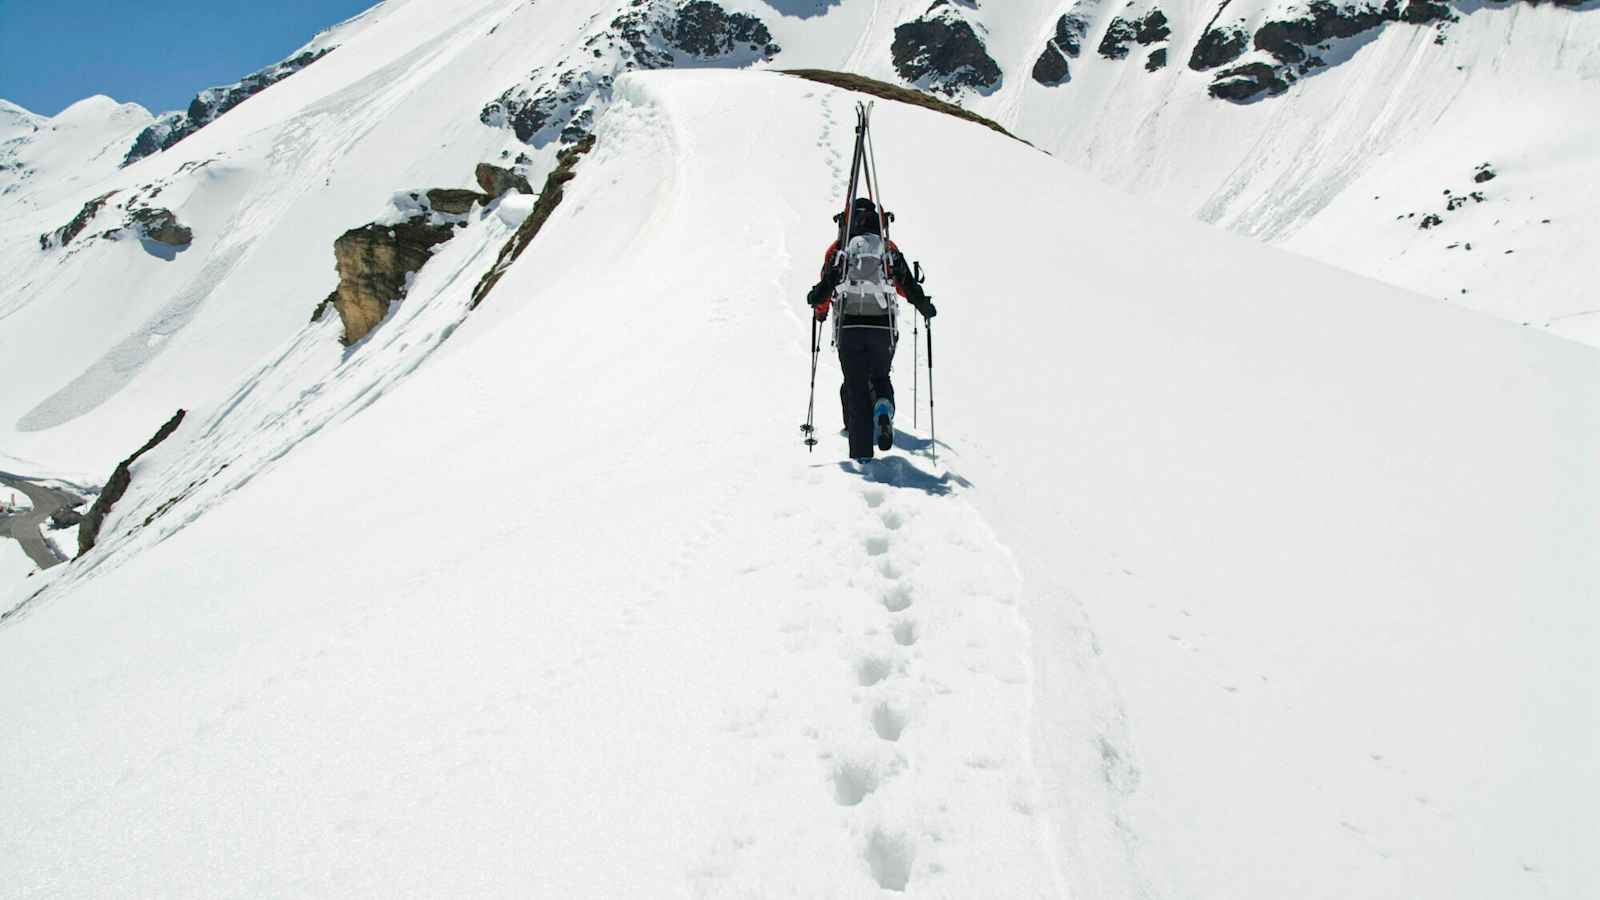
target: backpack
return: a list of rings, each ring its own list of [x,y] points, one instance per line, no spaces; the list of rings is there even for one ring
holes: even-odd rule
[[[844,272],[834,293],[840,316],[886,317],[892,322],[897,318],[898,293],[890,275],[890,251],[886,241],[877,234],[866,233],[850,238],[844,252]]]

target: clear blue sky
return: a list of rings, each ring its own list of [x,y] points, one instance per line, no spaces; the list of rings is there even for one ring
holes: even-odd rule
[[[205,87],[228,83],[287,56],[321,30],[375,5],[378,0],[257,0],[253,2],[185,0],[88,0],[52,3],[47,0],[0,0],[0,96],[42,115],[53,115],[77,100],[98,93],[141,104],[154,113],[185,108],[194,94]]]

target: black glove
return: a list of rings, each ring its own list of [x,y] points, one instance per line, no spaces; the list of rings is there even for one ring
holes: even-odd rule
[[[933,319],[937,314],[937,310],[929,297],[921,307],[920,311],[926,319]]]
[[[807,299],[808,305],[814,307],[825,300],[830,299],[828,292],[824,290],[824,284],[820,283],[811,288],[807,295]]]

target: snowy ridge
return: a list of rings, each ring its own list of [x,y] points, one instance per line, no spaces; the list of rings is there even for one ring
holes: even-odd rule
[[[511,128],[523,142],[540,147],[558,138],[565,143],[575,143],[589,133],[598,115],[610,99],[615,79],[624,72],[685,66],[741,68],[770,60],[781,51],[760,19],[744,13],[730,13],[712,0],[651,0],[644,2],[617,3],[609,14],[595,14],[556,66],[536,69],[481,110],[480,119],[488,126]]]
[[[107,546],[3,601],[28,605],[1,628],[0,714],[13,724],[0,759],[19,785],[0,815],[0,873],[27,893],[202,892],[204,876],[238,879],[244,893],[505,892],[571,896],[832,895],[1184,897],[1585,896],[1600,879],[1583,843],[1595,781],[1581,748],[1594,722],[1588,665],[1600,490],[1581,463],[1600,450],[1593,351],[1439,304],[1156,211],[1000,134],[927,111],[883,102],[873,121],[898,243],[928,266],[939,315],[940,467],[908,421],[910,346],[899,355],[901,449],[866,473],[835,461],[832,360],[818,383],[823,446],[810,457],[797,444],[807,365],[802,296],[827,241],[853,96],[778,74],[680,71],[626,74],[560,207],[482,307],[463,318],[461,302],[517,216],[492,210],[447,244],[366,343],[340,351],[327,323],[307,326],[142,463]],[[985,165],[1009,174],[984,192],[946,190],[950,172]],[[1022,209],[1037,217],[1015,231],[952,229],[947,223],[1013,220]],[[768,110],[771,126],[750,130],[728,108]],[[81,737],[113,730],[118,747]]]
[[[135,134],[150,122],[150,114],[137,104],[120,104],[108,97],[96,96],[77,102],[54,117],[41,117],[10,103],[0,101],[0,209],[13,217],[30,208],[38,208],[79,193],[116,170],[119,156]]]
[[[122,163],[124,167],[148,156],[170,148],[253,96],[304,69],[333,51],[350,33],[370,23],[376,15],[380,15],[384,4],[380,3],[373,8],[320,33],[310,42],[282,61],[265,67],[231,84],[211,87],[200,91],[185,110],[164,113],[137,136]]]

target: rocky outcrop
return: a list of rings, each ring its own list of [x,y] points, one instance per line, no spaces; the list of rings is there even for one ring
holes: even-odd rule
[[[106,517],[117,502],[123,497],[131,483],[133,465],[140,457],[169,438],[178,428],[186,415],[186,410],[180,409],[139,450],[118,464],[106,485],[80,523],[78,536],[79,542],[78,557],[82,556],[95,546]]]
[[[524,194],[532,194],[533,190],[526,177],[515,171],[486,163],[480,163],[475,169],[475,180],[486,196],[497,198],[511,191]]]
[[[931,110],[983,126],[1022,143],[1028,143],[1010,132],[994,121],[950,102],[913,89],[852,73],[815,69],[782,70],[784,74]]]
[[[97,197],[85,203],[78,213],[65,225],[39,237],[40,250],[48,250],[67,246],[86,229],[92,220],[97,217],[105,205],[116,192],[112,191]]]
[[[1113,18],[1096,52],[1108,59],[1125,59],[1129,54],[1129,43],[1136,43],[1142,46],[1148,46],[1166,41],[1171,33],[1167,18],[1160,9],[1152,9],[1144,17],[1136,19]]]
[[[896,71],[903,79],[924,90],[952,96],[966,90],[989,92],[999,87],[1003,74],[974,27],[954,5],[945,0],[938,0],[921,18],[896,26],[891,50],[892,60]]]
[[[1457,21],[1458,17],[1447,4],[1433,0],[1362,0],[1339,7],[1329,0],[1311,0],[1304,13],[1292,18],[1265,21],[1250,37],[1251,46],[1264,57],[1219,73],[1208,90],[1212,97],[1240,102],[1283,93],[1291,83],[1326,65],[1325,58],[1336,42],[1350,39],[1397,21],[1415,25]],[[1242,42],[1245,32],[1238,24],[1217,26],[1214,18],[1195,46],[1189,64],[1192,69],[1202,71],[1237,60],[1246,52]]]
[[[466,215],[474,205],[485,205],[493,199],[490,195],[463,189],[431,189],[426,192],[427,204],[432,211],[453,216]]]
[[[474,288],[470,308],[475,309],[481,304],[509,268],[538,234],[546,222],[564,198],[564,185],[575,177],[577,164],[582,157],[592,150],[595,144],[595,136],[589,135],[574,145],[564,149],[557,155],[557,166],[548,176],[533,209],[502,249],[493,268],[488,271]]]
[[[134,210],[130,213],[127,227],[143,238],[173,247],[181,247],[189,245],[193,239],[193,231],[182,225],[172,211],[157,207],[145,207]]]
[[[520,140],[540,147],[553,140],[569,144],[581,141],[589,132],[601,107],[607,102],[616,77],[624,72],[679,67],[743,67],[774,58],[781,51],[765,24],[755,16],[729,11],[711,0],[630,0],[626,10],[590,34],[573,57],[549,69],[536,69],[481,110],[480,119],[487,125],[511,128]]]
[[[710,0],[694,0],[679,9],[672,35],[672,45],[681,52],[700,59],[715,59],[731,55],[741,48],[756,50],[769,50],[774,56],[778,50],[765,24],[755,17],[747,14],[729,12]]]
[[[1151,51],[1146,60],[1145,69],[1148,72],[1153,72],[1166,66],[1167,62],[1168,48],[1163,46]]]
[[[1231,63],[1243,55],[1250,46],[1251,36],[1247,30],[1237,25],[1217,26],[1213,24],[1204,31],[1192,51],[1188,64],[1189,68],[1196,71],[1204,71]]]
[[[1058,85],[1070,80],[1069,58],[1076,59],[1080,54],[1083,40],[1088,31],[1089,21],[1081,15],[1067,14],[1060,17],[1056,24],[1054,36],[1046,44],[1031,73],[1036,82],[1049,86]]]
[[[343,325],[342,343],[349,345],[364,338],[387,314],[390,303],[403,297],[409,277],[430,260],[433,247],[450,239],[455,231],[450,224],[437,225],[429,223],[426,217],[418,217],[393,225],[369,224],[346,232],[336,240],[334,248],[340,283],[324,303],[337,310]]]
[[[175,145],[261,91],[295,74],[321,59],[335,48],[330,47],[315,51],[309,51],[251,74],[233,84],[209,88],[197,94],[185,112],[166,113],[139,134],[122,162],[124,166]]]
[[[1497,171],[1493,168],[1491,163],[1486,162],[1475,168],[1473,179],[1475,183],[1484,183],[1494,179],[1498,175]]]
[[[1279,68],[1266,63],[1256,62],[1242,65],[1221,71],[1207,88],[1211,97],[1237,102],[1245,102],[1263,94],[1275,96],[1288,90],[1288,82],[1279,76]]]

